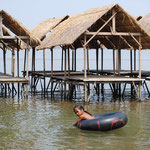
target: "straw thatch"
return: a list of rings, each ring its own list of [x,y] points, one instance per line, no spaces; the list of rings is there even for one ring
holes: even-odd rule
[[[125,12],[123,8],[117,4],[115,5],[111,5],[103,7],[92,9],[80,14],[76,15],[73,16],[63,22],[53,30],[53,32],[45,39],[43,41],[41,45],[37,47],[37,49],[41,49],[50,48],[56,46],[72,45],[76,48],[82,47],[83,37],[84,34],[87,30],[91,32],[96,32],[104,23],[106,21],[112,16],[112,11],[114,8],[117,12],[116,19],[116,31],[119,32],[123,32],[130,33],[134,32],[135,33],[139,33],[139,31],[142,35],[142,44],[143,48],[147,48],[150,38],[138,24],[134,18],[126,12]],[[110,49],[114,48],[114,44],[116,48],[125,49],[126,49],[130,48],[122,39],[118,38],[120,36],[109,36],[109,38],[110,39],[102,37],[98,36],[100,37],[96,37],[89,43],[88,47],[95,48],[99,45],[97,45],[97,40],[100,40],[101,43],[105,45],[106,48]],[[139,47],[139,46],[135,40],[130,36],[127,36],[123,38],[125,38],[127,42],[129,42],[135,49]],[[112,26],[111,21],[109,24],[105,26],[101,32],[111,32],[110,26]],[[137,40],[139,40],[138,37]]]
[[[150,13],[148,14],[138,21],[139,25],[146,31],[149,36],[150,36]]]
[[[14,18],[6,12],[4,10],[0,10],[0,12],[2,15],[3,20],[2,22],[4,26],[5,26],[12,32],[16,35],[19,36],[26,36],[28,37],[30,42],[29,44],[34,47],[40,44],[40,40],[39,40],[33,36],[29,30],[20,22]],[[24,42],[27,42],[25,39]]]
[[[70,16],[67,15],[59,18],[50,18],[42,22],[34,28],[31,30],[33,31],[31,31],[34,36],[41,40],[45,37],[46,37],[47,33],[53,30],[57,25],[65,20]]]

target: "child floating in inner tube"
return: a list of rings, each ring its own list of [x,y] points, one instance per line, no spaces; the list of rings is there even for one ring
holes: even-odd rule
[[[91,115],[91,114],[84,110],[83,106],[79,105],[76,105],[76,107],[75,105],[73,109],[75,113],[79,118],[76,123],[72,124],[75,126],[77,126],[78,123],[82,120],[86,120],[95,119],[95,117]]]

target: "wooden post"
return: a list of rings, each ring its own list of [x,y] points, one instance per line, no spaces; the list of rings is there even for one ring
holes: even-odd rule
[[[53,74],[53,48],[51,48],[51,98],[53,95],[52,96],[53,93],[53,78],[52,80]],[[63,59],[63,49],[62,51],[62,61]],[[62,63],[63,65],[63,60]],[[63,69],[63,66],[62,67]]]
[[[70,78],[70,55],[69,46],[68,49],[68,75]]]
[[[72,48],[72,71],[74,71],[74,50]]]
[[[4,45],[3,54],[3,60],[4,70],[5,75],[6,73],[6,50]]]
[[[75,50],[75,72],[76,70],[76,48]]]
[[[87,48],[87,71],[89,74],[89,48]]]
[[[132,76],[132,71],[133,73],[132,67],[133,69],[133,65],[132,61],[133,63],[132,50],[130,50],[130,68],[131,78]],[[133,94],[133,84],[131,82],[131,94]]]
[[[83,48],[84,48],[84,78],[87,78],[86,63],[88,62],[86,62],[87,58],[86,60],[87,55],[86,57],[87,53],[87,50],[85,45]],[[84,46],[86,42],[86,35],[84,33]]]
[[[134,50],[134,71],[136,71],[136,50]]]
[[[99,49],[97,47],[96,52],[96,70],[98,76],[99,70]],[[96,84],[97,91],[98,97],[99,95],[99,83]]]
[[[27,55],[26,53],[27,57],[27,68],[26,73],[26,77],[29,81],[29,38],[27,41]],[[26,84],[26,95],[28,98],[28,86],[30,85]]]
[[[0,12],[0,37],[4,37],[3,36],[2,23],[3,17],[2,19],[2,14]]]
[[[103,48],[101,48],[101,71],[103,71]]]
[[[67,66],[67,62],[66,57],[67,59],[67,55],[66,46],[65,48],[65,58],[64,62],[65,60],[64,66],[65,64],[64,68],[65,70],[64,74],[65,78],[64,85],[64,100],[66,97],[66,78],[67,74],[66,70]]]
[[[130,69],[131,75],[133,70],[131,69],[133,68],[132,65],[133,67],[132,60],[133,60],[132,57],[132,50],[130,50]]]
[[[15,63],[15,53],[13,48],[12,50],[12,69],[11,67],[12,76],[14,77]],[[14,95],[13,96],[14,93],[14,84],[12,82],[12,98]]]
[[[33,47],[32,50],[32,70],[31,83],[31,92],[32,94],[32,89],[34,86],[34,94],[35,92],[35,80],[34,73],[33,73],[35,70],[35,47]]]
[[[115,76],[115,68],[116,70],[115,65],[115,49],[113,49],[113,71]]]
[[[61,65],[61,71],[63,71],[63,61],[64,49],[62,47],[62,52]]]
[[[51,48],[51,78],[53,75],[53,48]]]
[[[96,70],[98,76],[99,66],[99,49],[97,47],[96,52]]]
[[[114,34],[116,31],[116,18],[115,15],[112,19],[112,28]],[[113,8],[112,13],[113,16],[116,12]]]
[[[26,68],[26,53],[27,49],[25,49],[24,58],[24,78],[26,76],[27,72],[25,74]]]
[[[19,42],[17,38],[17,75],[19,78]],[[19,98],[20,90],[20,84],[18,82],[18,96]]]
[[[141,79],[141,51],[142,47],[140,46],[139,45],[139,79]],[[141,83],[140,81],[139,88],[139,99],[141,99]],[[140,45],[141,45],[141,36],[139,36],[139,41]]]
[[[101,72],[103,72],[103,64],[104,60],[103,57],[104,59],[103,49],[102,47],[101,50]],[[101,94],[104,94],[104,84],[101,84]]]
[[[15,53],[13,48],[12,51],[12,67],[11,72],[12,70],[12,76],[14,77],[15,64]]]
[[[46,84],[45,77],[45,49],[43,49],[43,66],[44,78],[44,98],[45,96],[45,91],[46,93],[45,88]]]
[[[4,74],[6,74],[6,51],[4,43],[3,46],[3,60],[4,64],[3,62],[4,68]],[[7,94],[7,84],[5,84],[5,98]]]

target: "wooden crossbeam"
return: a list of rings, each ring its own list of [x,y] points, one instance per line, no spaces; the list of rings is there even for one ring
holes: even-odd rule
[[[120,35],[120,38],[131,48],[129,49],[133,49],[133,46],[130,45],[124,37]]]
[[[91,36],[95,35],[94,38],[95,36],[131,36],[132,35],[132,36],[141,36],[141,33],[127,33],[127,32],[99,32],[98,34],[97,32],[87,32],[85,33],[86,35]],[[96,34],[96,35],[95,35]]]
[[[113,14],[101,27],[100,29],[99,27],[99,30],[93,34],[91,38],[85,43],[84,44],[85,47],[97,34],[110,22],[113,18],[114,18],[117,13],[117,12]]]
[[[140,44],[136,38],[135,38],[133,33],[129,33],[130,35],[138,45],[139,46],[142,48],[141,42]]]

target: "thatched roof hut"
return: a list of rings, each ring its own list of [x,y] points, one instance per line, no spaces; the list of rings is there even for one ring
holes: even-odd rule
[[[39,40],[33,36],[29,30],[20,22],[14,18],[6,12],[4,10],[0,10],[0,14],[2,15],[2,20],[3,18],[2,22],[5,27],[6,27],[17,36],[27,36],[29,38],[29,42],[30,46],[34,46],[33,47],[38,45],[40,44],[40,40]],[[27,42],[26,39],[21,39],[25,42]]]
[[[106,24],[99,33],[96,33],[96,35],[93,39],[93,40],[89,42],[88,46],[91,48],[95,48],[99,46],[97,43],[97,40],[100,40],[101,43],[105,45],[106,48],[111,49],[118,48],[122,49],[126,49],[131,48],[131,46],[135,48],[136,49],[140,48],[137,42],[139,40],[139,36],[134,38],[130,33],[134,33],[134,35],[139,35],[139,32],[142,37],[142,41],[141,41],[143,50],[144,49],[150,47],[149,44],[150,38],[147,34],[138,24],[134,18],[125,11],[122,7],[117,4],[113,4],[108,6],[92,9],[80,14],[76,15],[73,16],[63,22],[53,30],[53,32],[45,39],[43,41],[41,45],[36,48],[39,49],[51,48],[55,46],[60,46],[71,45],[76,48],[83,47],[83,41],[85,33],[87,36],[87,40],[89,40],[90,39],[92,35],[88,34],[92,32],[98,32],[96,31],[100,28],[111,18],[113,10],[117,11],[115,21],[116,34],[113,34],[112,29],[112,23],[111,21]],[[126,34],[121,34],[121,33],[125,33]]]
[[[47,33],[52,31],[57,25],[65,20],[70,16],[67,15],[59,18],[50,18],[42,22],[34,28],[31,30],[32,34],[36,37],[41,40],[44,39],[44,36],[45,38]]]

